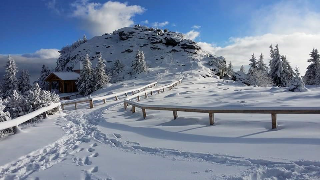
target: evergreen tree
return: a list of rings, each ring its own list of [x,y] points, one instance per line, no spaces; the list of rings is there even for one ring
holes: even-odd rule
[[[320,85],[320,56],[317,49],[313,49],[311,53],[310,54],[311,59],[308,59],[308,62],[312,63],[307,67],[307,70],[304,77],[304,80],[307,85]]]
[[[263,57],[261,54],[258,63],[254,55],[253,53],[251,60],[250,58],[250,68],[247,75],[247,79],[246,84],[258,86],[269,86],[271,83],[271,81],[267,73],[264,69]],[[263,68],[261,68],[262,66]]]
[[[228,75],[233,76],[234,73],[233,68],[231,61],[230,61],[228,66],[227,69],[227,74],[230,74]]]
[[[95,85],[95,90],[96,90],[100,89],[110,81],[110,79],[106,73],[106,67],[104,59],[103,60],[100,54],[98,57],[98,61],[97,65],[95,69],[94,75]]]
[[[80,73],[80,77],[77,82],[77,86],[79,93],[85,96],[88,95],[94,91],[94,87],[92,82],[94,82],[93,77],[92,64],[89,58],[89,57],[88,53],[82,62],[83,68],[81,72]]]
[[[83,43],[87,42],[87,38],[85,34],[83,37]]]
[[[259,61],[257,63],[257,69],[264,72],[268,72],[268,68],[266,64],[265,64],[263,59],[264,59],[262,52],[259,57]]]
[[[144,72],[148,71],[147,70],[147,67],[144,54],[143,51],[138,51],[138,52],[135,59],[132,63],[132,66],[133,74],[138,74]]]
[[[243,65],[240,67],[240,72],[245,73],[246,73]]]
[[[44,65],[43,64],[42,69],[40,74],[40,78],[38,79],[38,83],[41,89],[48,90],[49,88],[49,83],[44,80],[49,76],[51,72],[49,68]]]
[[[124,71],[124,67],[125,67],[123,63],[119,60],[116,60],[111,71],[111,75],[113,82],[116,82],[120,80],[123,80],[123,75],[121,75]]]
[[[30,90],[32,86],[30,84],[30,76],[28,71],[26,70],[22,70],[20,75],[18,79],[18,90],[19,90],[21,94],[25,94],[28,90]]]
[[[16,75],[18,71],[16,64],[13,58],[9,55],[8,57],[8,61],[5,67],[5,73],[3,81],[2,90],[4,98],[5,97],[7,97],[12,94],[14,90],[18,90],[18,81]]]
[[[282,86],[281,75],[283,68],[281,58],[279,51],[278,45],[276,45],[276,49],[273,49],[271,44],[270,49],[271,47],[270,54],[271,58],[270,65],[270,70],[269,74],[273,82],[276,86]]]
[[[287,90],[294,92],[303,92],[307,91],[307,88],[306,88],[304,83],[301,77],[300,78],[300,74],[298,68],[297,69],[296,67],[294,76],[291,82],[290,83],[289,89]]]
[[[281,78],[282,84],[280,84],[284,87],[286,87],[290,85],[292,79],[294,78],[295,74],[289,63],[286,58],[286,56],[281,56],[282,64],[282,69]]]

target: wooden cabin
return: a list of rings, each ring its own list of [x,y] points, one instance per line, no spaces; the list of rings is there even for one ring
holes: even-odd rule
[[[80,77],[79,73],[73,72],[53,72],[44,80],[48,82],[49,82],[49,90],[51,91],[53,86],[53,82],[57,82],[58,86],[59,93],[70,93],[79,91],[77,89],[76,82],[79,77]]]

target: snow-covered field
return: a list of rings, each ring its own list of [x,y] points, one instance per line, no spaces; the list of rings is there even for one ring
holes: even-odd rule
[[[277,130],[271,130],[271,115],[247,114],[215,114],[215,126],[209,126],[208,114],[178,112],[179,117],[174,121],[171,111],[147,111],[147,118],[143,120],[141,110],[137,109],[135,114],[131,113],[130,108],[123,110],[123,101],[108,100],[106,104],[95,104],[95,108],[89,110],[87,104],[83,104],[74,111],[72,105],[62,112],[48,118],[32,127],[26,128],[16,135],[0,140],[0,179],[116,179],[120,180],[131,179],[247,179],[320,179],[320,122],[319,115],[278,115],[279,126]],[[310,87],[308,92],[297,93],[287,92],[281,88],[272,88],[250,87],[235,82],[210,78],[204,78],[190,75],[185,77],[182,84],[169,91],[144,98],[139,102],[149,104],[194,106],[209,107],[232,107],[255,106],[286,107],[290,106],[309,107],[318,107],[320,88]],[[151,83],[151,78],[148,82],[144,80],[127,81],[125,84],[112,86],[95,93],[105,95],[107,90],[121,91]],[[158,86],[166,84],[179,78],[164,77]]]

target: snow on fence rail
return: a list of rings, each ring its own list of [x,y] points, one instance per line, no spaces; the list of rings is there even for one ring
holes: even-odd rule
[[[143,91],[147,89],[157,85],[157,82],[152,82],[154,83],[151,83],[142,87],[125,91],[108,95],[104,96],[96,97],[91,97],[86,99],[82,98],[84,99],[69,100],[71,101],[62,102],[61,105],[62,109],[64,109],[64,106],[67,105],[74,104],[76,110],[77,108],[77,104],[79,103],[83,103],[88,102],[90,106],[90,108],[93,108],[94,106],[93,101],[103,100],[104,103],[106,103],[106,99],[115,98],[115,100],[118,100],[118,97],[123,95],[128,96],[129,92],[130,93],[133,95],[137,92]]]
[[[132,101],[133,98],[137,97],[137,101],[141,101],[139,97],[144,94],[147,98],[147,93],[151,91],[151,96],[153,91],[161,90],[165,88],[171,88],[178,84],[176,82],[167,86],[137,94],[128,98],[124,100],[124,108],[126,109],[128,105],[132,106],[131,112],[135,114],[135,108],[137,107],[142,109],[143,118],[146,119],[146,109],[153,110],[159,110],[172,111],[175,120],[178,116],[178,111],[188,112],[209,113],[209,121],[210,125],[214,125],[214,113],[241,113],[245,114],[248,113],[253,114],[251,113],[258,114],[271,114],[272,129],[277,129],[277,114],[320,114],[320,107],[197,107],[181,106],[159,105],[147,105]],[[181,80],[178,81],[181,83]]]
[[[7,129],[12,127],[14,128],[14,132],[16,132],[17,128],[17,126],[41,114],[47,113],[46,112],[58,107],[62,104],[58,103],[54,103],[49,106],[41,108],[25,115],[21,116],[11,120],[2,122],[0,124],[0,130],[2,130]]]

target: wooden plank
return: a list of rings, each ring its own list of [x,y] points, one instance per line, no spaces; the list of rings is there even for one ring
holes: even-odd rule
[[[89,101],[90,105],[91,110],[94,106],[93,105],[93,100],[91,100]]]
[[[177,111],[173,111],[174,120],[177,119],[178,116]]]
[[[132,105],[132,111],[131,109],[132,113],[135,113],[135,107],[136,106]]]
[[[142,108],[143,118],[146,119],[146,109],[144,108]]]
[[[277,114],[273,113],[271,114],[272,122],[272,129],[276,129],[277,127]]]
[[[214,113],[210,112],[209,115],[209,117],[210,125],[214,125]]]

